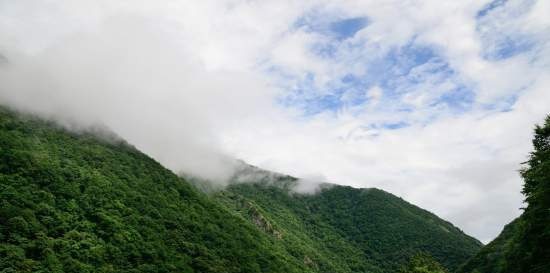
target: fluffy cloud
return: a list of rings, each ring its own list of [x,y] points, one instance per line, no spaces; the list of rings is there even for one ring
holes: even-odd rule
[[[499,232],[503,225],[519,214],[521,180],[517,173],[530,149],[531,128],[549,112],[550,23],[544,13],[548,8],[548,1],[435,1],[242,1],[238,0],[182,2],[174,1],[22,1],[0,2],[0,53],[8,59],[0,67],[0,100],[5,104],[83,126],[101,122],[173,170],[187,172],[222,181],[231,174],[234,157],[265,168],[302,177],[323,177],[331,182],[362,187],[380,187],[439,214],[483,241],[489,240]]]

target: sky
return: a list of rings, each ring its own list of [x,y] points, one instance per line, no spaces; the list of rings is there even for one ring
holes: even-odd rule
[[[236,158],[263,168],[312,180],[362,187],[377,187],[395,194],[452,222],[468,234],[486,243],[498,235],[504,225],[519,215],[522,208],[521,179],[518,174],[531,149],[532,130],[550,111],[550,1],[477,1],[405,0],[369,1],[203,0],[199,1],[61,0],[0,0],[0,104],[56,120],[76,130],[102,124],[175,172],[189,173],[224,183],[233,171]]]

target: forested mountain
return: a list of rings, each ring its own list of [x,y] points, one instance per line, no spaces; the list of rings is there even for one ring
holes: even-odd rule
[[[276,243],[277,239],[267,235],[251,223],[235,215],[150,158],[122,141],[100,139],[88,133],[69,133],[53,124],[27,116],[21,117],[2,109],[0,113],[0,272],[250,272],[312,272],[304,262],[287,252]]]
[[[384,191],[325,185],[318,194],[298,194],[291,191],[295,178],[277,175],[253,177],[253,183],[238,183],[221,192],[205,194],[130,145],[113,137],[97,137],[97,132],[69,132],[52,123],[31,116],[19,114],[0,108],[0,272],[394,272],[407,263],[418,269],[417,261],[428,261],[431,269],[438,262],[453,270],[481,247],[478,241],[466,235],[449,223]],[[421,252],[436,259],[410,259]]]
[[[263,181],[254,183],[242,183],[231,185],[227,190],[217,194],[218,200],[282,240],[290,252],[301,252],[308,257],[312,264],[326,272],[373,272],[372,264],[376,265],[385,272],[394,272],[416,254],[420,252],[429,254],[442,264],[452,270],[456,268],[479,250],[481,243],[465,234],[448,222],[393,195],[378,189],[362,189],[326,184],[315,194],[301,194],[293,192],[296,180],[287,176],[271,176]]]
[[[550,115],[542,126],[536,126],[533,142],[534,150],[531,154],[526,166],[521,172],[524,182],[523,192],[526,197],[527,207],[522,215],[504,228],[501,234],[492,242],[485,247],[462,267],[459,272],[470,273],[545,273],[550,272]]]

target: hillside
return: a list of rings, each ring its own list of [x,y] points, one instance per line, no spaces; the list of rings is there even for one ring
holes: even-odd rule
[[[0,267],[3,272],[382,272],[392,272],[416,253],[425,251],[450,268],[454,268],[480,247],[480,243],[434,215],[381,190],[344,187],[327,187],[317,195],[295,194],[289,191],[296,179],[288,176],[272,175],[278,182],[272,185],[261,177],[253,177],[256,183],[236,184],[216,194],[205,194],[127,143],[103,131],[74,133],[32,116],[17,114],[0,107]]]
[[[294,258],[274,243],[277,239],[267,236],[250,223],[232,214],[152,159],[122,141],[102,140],[87,133],[69,133],[53,124],[28,116],[20,117],[1,108],[0,115],[0,271],[5,272],[239,272],[311,272],[301,260]]]
[[[233,184],[225,191],[217,194],[217,198],[228,206],[283,240],[289,252],[304,252],[316,267],[323,269],[332,267],[332,272],[369,272],[375,269],[370,265],[375,265],[385,272],[394,272],[410,258],[420,252],[428,253],[445,266],[453,270],[479,250],[481,243],[465,234],[448,222],[393,195],[378,189],[362,189],[325,184],[317,194],[299,194],[291,191],[296,179],[286,176],[280,176],[255,183]]]
[[[468,262],[463,265],[458,272],[497,273],[502,272],[506,272],[514,263],[509,257],[511,249],[515,248],[518,240],[517,236],[522,228],[523,220],[519,217],[509,224],[505,226],[500,235],[480,250],[475,256],[468,260]]]

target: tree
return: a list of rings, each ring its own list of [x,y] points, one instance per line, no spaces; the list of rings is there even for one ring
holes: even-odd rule
[[[523,194],[525,195],[527,206],[524,212],[524,228],[518,251],[513,252],[512,259],[517,259],[518,263],[519,272],[550,272],[550,182],[550,114],[542,126],[536,125],[534,132],[533,147],[534,149],[526,163],[527,167],[522,170],[521,174],[524,180]]]
[[[399,273],[447,273],[449,272],[431,256],[425,253],[419,253],[410,258],[408,264],[400,268]]]

